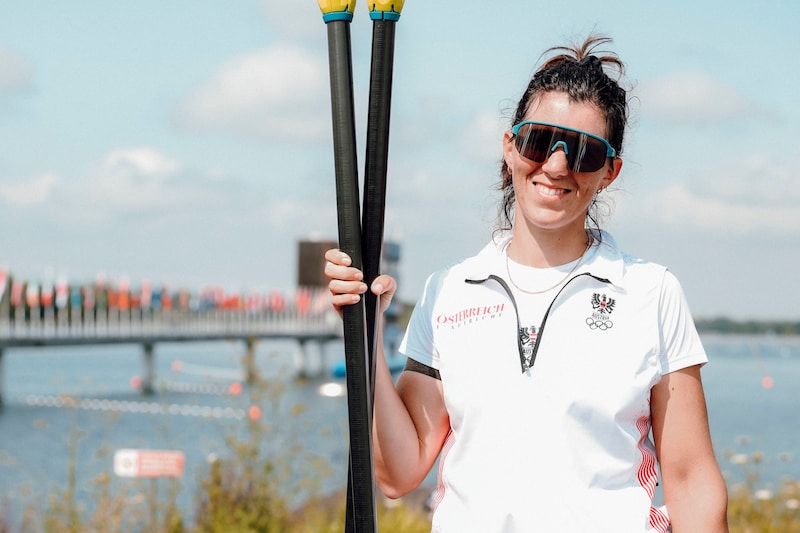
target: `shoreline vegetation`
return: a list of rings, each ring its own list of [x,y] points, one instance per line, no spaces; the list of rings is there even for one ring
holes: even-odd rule
[[[109,472],[91,478],[81,470],[76,457],[84,431],[73,426],[65,469],[67,476],[66,486],[56,488],[45,495],[33,495],[30,487],[16,487],[18,498],[0,500],[0,533],[344,533],[344,489],[322,491],[322,482],[331,478],[334,471],[325,460],[307,450],[303,443],[307,435],[294,433],[287,442],[273,434],[277,426],[300,427],[305,405],[285,406],[285,379],[256,375],[247,392],[254,405],[259,405],[265,416],[247,420],[227,435],[227,452],[204,466],[195,483],[190,485],[178,479],[139,479],[123,483]],[[785,478],[767,481],[761,477],[763,466],[774,459],[753,448],[748,438],[742,437],[728,449],[717,449],[718,459],[725,472],[729,495],[728,515],[731,533],[800,533],[800,480]],[[383,533],[426,533],[430,531],[430,516],[426,504],[431,488],[424,487],[399,500],[388,500],[377,493],[378,529]],[[727,333],[795,334],[800,332],[800,325],[775,322],[741,323],[720,319],[713,321],[698,321],[700,331]],[[188,495],[192,503],[190,511],[177,504],[179,494]],[[784,462],[794,460],[787,453],[777,459]],[[107,456],[110,450],[97,450],[96,456]]]
[[[320,464],[312,465],[300,481],[289,481],[292,458],[306,456],[300,444],[294,445],[285,457],[267,458],[263,444],[270,430],[264,423],[250,421],[246,437],[229,437],[230,455],[212,462],[194,487],[183,487],[181,481],[173,479],[140,479],[128,484],[118,485],[110,474],[103,474],[90,480],[82,479],[74,461],[80,430],[73,436],[67,487],[54,490],[44,498],[32,499],[22,508],[12,508],[9,501],[0,501],[0,533],[344,533],[345,493],[344,488],[321,494],[318,487],[321,478],[330,475],[330,469]],[[749,438],[740,437],[734,447],[718,454],[724,466],[729,495],[728,516],[731,533],[800,533],[800,482],[786,477],[768,483],[760,477],[760,466],[769,459],[762,452],[751,450]],[[398,500],[389,500],[377,493],[378,529],[384,533],[429,533],[430,517],[427,502],[431,487],[423,487]],[[194,512],[190,515],[175,503],[181,490],[193,490]],[[77,501],[77,488],[88,484],[92,501]],[[301,504],[289,503],[299,495],[303,496]],[[782,461],[792,460],[785,453]]]
[[[768,335],[791,336],[800,335],[800,321],[762,321],[754,320],[738,321],[723,317],[716,318],[696,318],[695,323],[698,330],[701,333],[739,334],[748,335]]]
[[[324,495],[314,492],[319,480],[309,473],[302,481],[287,484],[287,458],[268,459],[264,454],[261,440],[270,429],[257,422],[250,422],[248,436],[241,439],[230,437],[231,456],[213,461],[195,488],[195,508],[193,516],[185,516],[176,504],[176,498],[182,487],[180,481],[142,479],[123,488],[116,486],[110,475],[105,474],[90,480],[92,499],[90,506],[76,500],[75,493],[79,482],[73,455],[70,460],[70,479],[66,488],[56,490],[38,505],[30,503],[23,509],[10,509],[9,501],[0,502],[0,533],[344,533],[345,501],[344,488]],[[742,437],[734,450],[727,449],[718,459],[735,470],[726,475],[729,495],[728,516],[731,533],[800,533],[800,481],[785,478],[774,483],[766,483],[760,478],[759,469],[765,458],[761,452],[750,450],[748,440]],[[377,493],[378,529],[384,533],[429,533],[430,516],[426,503],[431,488],[420,488],[404,498],[390,501]],[[294,506],[288,502],[300,492],[306,496],[302,504]],[[303,454],[299,444],[290,453]]]

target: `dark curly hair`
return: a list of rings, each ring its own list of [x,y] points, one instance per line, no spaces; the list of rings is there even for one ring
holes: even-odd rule
[[[551,55],[534,74],[518,104],[510,126],[522,121],[535,101],[543,94],[549,92],[561,92],[567,94],[572,102],[587,102],[595,105],[605,114],[606,130],[605,137],[616,151],[621,155],[628,111],[626,91],[620,86],[619,81],[624,74],[624,64],[613,52],[596,52],[597,48],[612,42],[610,38],[600,35],[592,34],[580,45],[554,47],[545,51],[541,57]],[[507,164],[504,159],[500,170],[501,180],[499,187],[503,194],[499,215],[500,229],[510,229],[512,225],[515,198],[511,174]],[[597,227],[594,200],[586,217]],[[616,72],[616,79],[611,79],[607,71]]]

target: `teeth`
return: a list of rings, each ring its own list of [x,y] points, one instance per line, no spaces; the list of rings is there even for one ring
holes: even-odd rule
[[[540,193],[545,196],[556,196],[566,192],[566,189],[561,189],[551,188],[544,186],[540,184],[536,184],[535,186]]]

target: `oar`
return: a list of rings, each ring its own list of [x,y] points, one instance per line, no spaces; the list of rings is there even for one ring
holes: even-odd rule
[[[370,2],[370,16],[373,21],[373,31],[370,86],[368,115],[362,229],[363,267],[365,281],[369,287],[380,273],[384,232],[384,220],[388,159],[389,135],[395,35],[395,26],[400,17],[404,1]],[[368,348],[371,383],[375,378],[375,355],[377,350],[376,325],[380,311],[378,298],[369,290],[365,296]]]
[[[327,27],[329,56],[337,206],[340,249],[349,255],[355,268],[363,269],[362,260],[359,198],[350,37],[350,24],[356,1],[318,0]],[[360,303],[342,308],[350,443],[350,457],[347,520],[358,533],[376,532],[377,528],[377,516],[375,504],[373,459],[371,441],[371,383],[369,379],[365,315],[363,299]]]
[[[385,203],[387,175],[393,64],[394,54],[395,26],[400,16],[404,1],[394,2],[369,2],[373,27],[369,100],[366,145],[366,157],[362,222],[363,271],[365,282],[369,287],[380,273],[384,233]],[[365,296],[369,383],[375,384],[375,361],[379,340],[376,334],[376,326],[380,313],[380,303],[378,297],[368,290]],[[351,513],[346,513],[345,533],[357,532]],[[349,500],[354,492],[349,486],[347,508],[351,509],[354,503]],[[370,396],[370,425],[372,420],[373,398]],[[349,484],[354,480],[350,475]]]

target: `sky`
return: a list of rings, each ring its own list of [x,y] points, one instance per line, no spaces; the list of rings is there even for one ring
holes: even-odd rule
[[[102,277],[193,288],[214,284],[232,290],[289,290],[296,284],[298,240],[337,238],[326,27],[316,2],[309,0],[164,1],[140,0],[136,2],[7,0],[0,7],[0,264],[16,276],[45,282],[62,276],[77,284]],[[414,302],[430,272],[477,252],[490,238],[496,222],[501,141],[511,113],[545,49],[581,40],[594,30],[614,39],[610,47],[628,66],[624,82],[631,98],[631,119],[623,152],[623,172],[606,196],[614,203],[602,224],[628,253],[669,266],[681,282],[695,318],[800,320],[800,180],[794,178],[800,165],[799,3],[794,0],[759,2],[707,0],[703,2],[610,1],[533,2],[521,0],[449,3],[408,0],[396,28],[385,234],[402,246],[399,298]],[[359,163],[363,167],[372,28],[365,2],[359,2],[351,26]]]

